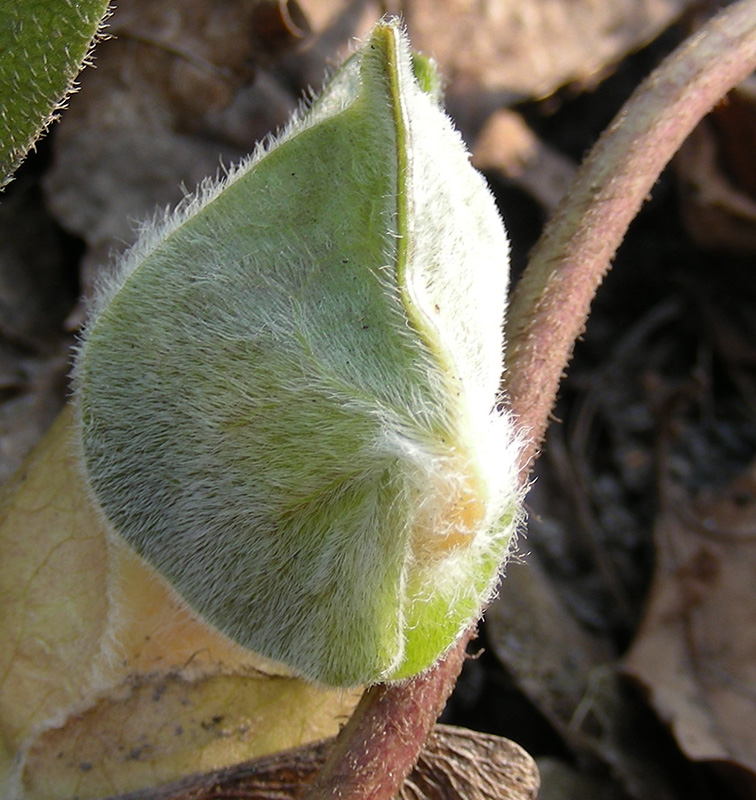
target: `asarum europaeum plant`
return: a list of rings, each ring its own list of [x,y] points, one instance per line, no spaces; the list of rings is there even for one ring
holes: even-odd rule
[[[327,686],[350,686],[407,678],[430,667],[456,641],[492,594],[521,516],[517,472],[518,438],[500,397],[509,244],[493,199],[439,102],[433,63],[412,54],[406,36],[396,22],[382,22],[283,133],[217,182],[208,183],[174,212],[148,226],[94,302],[74,367],[82,468],[113,535],[124,538],[202,617],[233,640]]]

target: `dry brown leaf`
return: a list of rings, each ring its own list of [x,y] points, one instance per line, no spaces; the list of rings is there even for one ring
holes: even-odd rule
[[[653,725],[635,695],[617,674],[610,645],[586,631],[571,614],[565,602],[532,553],[527,556],[525,565],[509,564],[497,598],[486,613],[486,635],[492,650],[505,667],[515,684],[551,724],[571,752],[582,761],[601,765],[612,774],[613,791],[638,800],[673,800],[684,785],[673,758],[659,760],[661,732]]]
[[[520,746],[504,738],[463,729],[439,725],[431,735],[422,752],[417,765],[403,786],[400,796],[400,800],[535,800],[538,794],[539,778],[535,762]]]
[[[657,528],[657,567],[648,610],[633,647],[625,660],[625,671],[646,688],[656,712],[670,726],[683,752],[692,760],[718,762],[737,775],[744,788],[744,796],[752,797],[756,787],[756,640],[754,633],[756,598],[754,579],[756,570],[756,464],[729,487],[693,500],[681,489],[671,489]]]
[[[485,172],[494,172],[523,189],[542,205],[547,212],[553,211],[570,186],[577,170],[577,165],[541,141],[527,125],[520,115],[510,110],[503,109],[492,114],[484,125],[473,146],[473,166]]]
[[[372,2],[353,3],[348,0],[299,0],[304,12],[313,22],[313,29],[329,42],[332,56],[337,45],[343,55],[348,36],[361,36],[384,10],[403,15],[415,48],[436,58],[446,79],[450,107],[465,133],[474,134],[491,111],[516,101],[546,97],[568,83],[589,83],[627,54],[648,43],[694,2],[690,0],[624,0],[608,3],[598,0],[528,0],[496,0],[481,5],[461,0],[403,0],[387,4]]]
[[[267,67],[288,43],[295,45],[305,34],[306,19],[300,19],[296,31],[280,25],[274,43],[260,44],[261,33],[276,23],[261,13],[261,5],[240,0],[222,3],[190,0],[177,4],[168,0],[121,0],[110,19],[108,30],[113,36],[96,48],[96,68],[81,77],[81,89],[73,98],[56,131],[54,164],[46,176],[45,187],[49,206],[62,226],[84,239],[89,247],[82,266],[82,285],[88,291],[99,266],[108,263],[112,252],[135,239],[134,223],[152,214],[155,207],[175,204],[183,195],[182,186],[191,189],[206,177],[217,174],[221,164],[237,161],[254,148],[255,142],[286,121],[297,104],[296,94],[272,76]]]
[[[464,0],[407,0],[400,4],[416,48],[431,54],[438,60],[450,82],[450,102],[458,115],[480,117],[480,104],[484,102],[486,113],[513,101],[545,97],[567,83],[591,81],[595,76],[653,38],[691,4],[690,0],[619,0],[609,3],[602,0],[531,0],[525,3],[520,0],[499,0],[483,4],[471,3]]]
[[[486,629],[489,642],[494,653],[513,675],[519,687],[557,729],[565,732],[585,694],[591,672],[608,661],[611,655],[609,648],[587,633],[572,617],[539,564],[535,554],[527,555],[525,565],[510,562],[498,596],[486,612]]]
[[[756,171],[754,167],[753,150],[756,137],[756,77],[752,77],[730,93],[727,99],[702,122],[686,141],[675,159],[675,168],[681,183],[681,208],[687,231],[691,238],[702,246],[752,254],[756,249]]]
[[[535,800],[539,784],[538,771],[534,761],[521,747],[506,739],[451,726],[437,725],[425,745],[417,765],[405,783],[399,796],[400,800]],[[293,800],[302,796],[327,757],[333,741],[329,740],[267,757],[208,774],[193,776],[176,784],[155,790],[128,794],[110,800],[209,800],[221,797],[248,800]]]
[[[721,103],[712,111],[711,118],[718,131],[721,144],[723,161],[726,169],[737,187],[752,198],[756,198],[756,165],[753,158],[753,147],[756,136],[756,75],[752,75],[733,89]]]
[[[100,515],[91,502],[76,465],[70,410],[66,410],[0,497],[0,759],[0,795],[15,800],[85,800],[170,781],[199,769],[212,769],[333,734],[355,704],[358,694],[327,691],[289,676],[285,670],[238,647],[195,616],[127,546],[107,539]]]

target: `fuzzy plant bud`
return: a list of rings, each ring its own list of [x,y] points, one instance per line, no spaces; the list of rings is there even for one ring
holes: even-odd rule
[[[406,678],[429,668],[459,637],[492,595],[520,515],[516,472],[517,438],[500,396],[509,245],[493,199],[439,102],[434,65],[413,53],[399,24],[383,21],[281,135],[216,182],[206,184],[174,212],[148,226],[94,302],[77,356],[75,382],[82,469],[113,536],[122,537],[206,621],[240,645],[283,663],[306,678],[330,686],[351,686]]]

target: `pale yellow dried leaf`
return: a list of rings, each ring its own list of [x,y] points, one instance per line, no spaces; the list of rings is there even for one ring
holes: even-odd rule
[[[635,642],[625,662],[626,671],[645,686],[658,715],[669,724],[683,752],[692,760],[727,761],[749,774],[751,783],[756,787],[756,735],[753,722],[756,717],[756,638],[752,627],[756,618],[756,595],[753,590],[756,571],[756,465],[726,489],[710,493],[709,498],[692,500],[681,490],[674,491],[657,528],[657,566],[648,611]]]
[[[95,798],[170,781],[192,772],[215,768],[331,735],[354,705],[356,695],[327,691],[285,675],[280,668],[243,650],[204,624],[125,546],[107,542],[103,524],[82,483],[74,456],[70,412],[66,410],[0,497],[0,795],[9,798]]]

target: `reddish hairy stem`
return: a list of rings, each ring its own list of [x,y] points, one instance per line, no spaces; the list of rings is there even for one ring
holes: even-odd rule
[[[425,741],[455,684],[465,657],[465,645],[461,642],[428,672],[402,683],[376,685],[366,691],[347,724],[338,736],[333,750],[306,798],[395,798],[399,788],[414,765]],[[472,630],[464,638],[465,644],[472,635]]]
[[[545,432],[561,378],[577,338],[583,330],[591,302],[628,227],[660,173],[695,125],[728,90],[756,69],[756,0],[742,0],[728,7],[688,39],[634,93],[591,152],[533,252],[528,267],[513,296],[507,331],[508,353],[507,386],[511,405],[520,425],[530,431],[530,443],[520,459],[523,483]],[[463,663],[469,632],[434,669],[408,682],[369,688],[338,738],[332,754],[307,795],[307,800],[338,798],[353,800],[392,800],[417,759],[423,743],[447,699]]]

